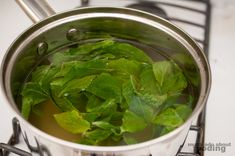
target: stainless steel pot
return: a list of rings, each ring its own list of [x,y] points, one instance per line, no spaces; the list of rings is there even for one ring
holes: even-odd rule
[[[100,156],[128,156],[132,155],[139,156],[174,156],[186,137],[188,131],[192,121],[199,115],[207,100],[211,83],[210,69],[207,61],[201,49],[187,34],[177,27],[162,18],[143,12],[131,9],[121,8],[85,8],[73,10],[58,14],[52,15],[54,12],[45,1],[23,0],[16,0],[26,12],[32,20],[36,23],[17,38],[8,50],[1,64],[1,91],[0,95],[5,104],[9,105],[14,112],[20,123],[24,138],[28,141],[28,145],[41,147],[45,153],[48,150],[51,155],[60,156],[89,156],[93,155]],[[180,65],[186,73],[188,68],[195,69],[193,77],[200,81],[195,83],[197,99],[193,113],[190,117],[183,125],[171,132],[161,137],[144,142],[132,145],[109,147],[103,147],[82,145],[62,140],[47,134],[34,127],[27,121],[21,117],[14,95],[15,91],[25,79],[29,72],[42,57],[60,48],[85,40],[91,40],[99,38],[104,38],[108,35],[117,38],[136,42],[156,50],[163,55],[170,58]]]

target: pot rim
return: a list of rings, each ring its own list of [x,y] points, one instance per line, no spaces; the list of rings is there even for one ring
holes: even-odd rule
[[[142,11],[134,9],[119,7],[83,7],[85,8],[74,9],[60,13],[54,15],[49,17],[30,27],[17,37],[13,43],[10,46],[5,54],[1,64],[1,75],[0,79],[1,87],[1,91],[3,95],[3,102],[10,106],[11,110],[15,112],[17,117],[23,124],[28,126],[28,128],[40,136],[52,142],[77,149],[95,152],[120,152],[129,150],[133,150],[149,146],[169,139],[180,133],[183,130],[189,125],[190,125],[194,118],[196,118],[203,108],[208,98],[211,86],[211,74],[210,67],[205,55],[202,50],[196,42],[185,32],[180,28],[176,26],[170,22],[158,16]],[[172,28],[176,29],[179,34],[182,35],[183,39],[187,40],[190,44],[194,50],[200,53],[200,57],[203,59],[206,69],[207,74],[205,78],[207,82],[204,90],[205,94],[201,95],[201,90],[196,106],[193,111],[191,115],[181,126],[166,134],[157,138],[153,139],[143,142],[131,145],[111,146],[96,146],[84,145],[67,141],[53,136],[46,133],[42,131],[35,127],[22,117],[15,104],[11,103],[5,92],[4,79],[4,69],[9,52],[12,51],[12,47],[16,45],[23,36],[28,33],[34,32],[35,28],[43,26],[47,24],[58,20],[63,14],[68,14],[66,17],[72,16],[69,14],[77,11],[78,10],[83,11],[88,11],[94,9],[100,9],[101,11],[105,9],[110,9],[123,10],[129,12],[133,12],[139,14],[145,15],[146,18],[153,19],[159,19],[162,23],[167,24],[168,28],[172,29]],[[13,51],[15,50],[13,47]]]

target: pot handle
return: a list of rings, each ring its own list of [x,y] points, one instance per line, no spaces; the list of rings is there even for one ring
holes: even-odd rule
[[[31,20],[35,23],[36,23],[56,13],[50,6],[47,1],[48,0],[15,0],[17,3],[22,9]]]

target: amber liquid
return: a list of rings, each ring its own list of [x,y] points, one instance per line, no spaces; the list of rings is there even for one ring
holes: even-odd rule
[[[41,113],[36,113],[32,111],[29,118],[29,122],[41,130],[51,135],[62,139],[65,140],[73,142],[77,142],[79,139],[81,135],[77,134],[73,134],[69,132],[68,132],[59,126],[54,118],[53,114],[58,114],[62,112],[57,108],[55,104],[54,104],[50,101],[47,102],[43,103],[38,105],[35,109],[39,110],[40,112]]]

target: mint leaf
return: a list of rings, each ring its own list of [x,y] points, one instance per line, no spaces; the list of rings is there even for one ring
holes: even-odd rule
[[[74,64],[70,71],[66,73],[65,78],[70,80],[74,78],[80,78],[86,76],[93,75],[97,75],[103,73],[112,71],[112,69],[110,69],[106,68],[107,62],[108,61],[102,60],[88,60],[90,61],[83,62],[79,61],[75,63]]]
[[[99,60],[97,59],[104,60],[112,60],[116,58],[113,54],[105,53],[107,54],[98,55],[93,58],[93,60]]]
[[[117,112],[113,112],[111,113],[109,123],[116,126],[121,126],[122,122],[123,114],[123,112],[115,111]]]
[[[75,48],[71,48],[68,50],[64,52],[60,52],[53,54],[50,60],[51,60],[52,64],[57,65],[58,65],[62,62],[69,62],[75,60],[85,61],[99,59],[104,59],[107,57],[114,58],[115,56],[108,54],[110,55],[104,54],[105,55],[100,55],[96,53],[95,52],[103,49],[108,46],[111,46],[114,42],[111,40],[103,40],[105,41],[91,43],[87,43],[79,46],[80,47]]]
[[[44,65],[39,67],[32,73],[32,77],[31,81],[37,83],[42,87],[40,88],[49,95],[50,85],[49,85],[51,81],[55,78],[57,73],[59,70],[59,68],[56,68],[52,66]]]
[[[131,144],[135,144],[139,142],[133,137],[131,137],[124,135],[123,135],[124,142],[129,145]]]
[[[84,116],[82,117],[89,122],[94,122],[99,116],[99,114],[94,112],[95,113],[80,113]]]
[[[29,115],[31,111],[31,108],[35,105],[46,101],[49,100],[49,96],[39,84],[34,82],[28,82],[24,87],[21,94],[23,96],[22,103],[22,107],[21,111],[24,118],[28,119]]]
[[[27,119],[28,119],[32,107],[37,104],[44,102],[50,99],[49,85],[50,81],[54,78],[56,73],[58,70],[58,69],[51,66],[45,65],[37,68],[33,73],[31,82],[29,82],[25,84],[21,93],[22,97],[23,95],[22,102],[22,107],[21,111],[23,116]]]
[[[167,109],[163,111],[158,115],[157,115],[153,121],[154,124],[157,124],[170,127],[175,127],[173,128],[180,126],[183,122],[182,118],[179,115],[176,111],[175,109],[171,108],[167,108]]]
[[[108,138],[112,133],[111,131],[107,130],[99,129],[95,129],[95,130],[87,132],[84,134],[84,138],[81,140],[86,140],[84,139],[90,140],[91,143],[95,145],[99,144],[100,142]]]
[[[130,77],[130,80],[123,84],[122,89],[122,93],[129,107],[128,109],[133,112],[144,118],[146,122],[150,122],[152,120],[153,116],[153,110],[149,105],[145,103],[147,101],[143,101],[139,95],[137,95],[137,89],[136,82],[135,82],[133,77]]]
[[[117,105],[114,99],[102,100],[96,96],[94,95],[92,95],[88,97],[89,99],[87,104],[86,109],[87,112],[91,112],[99,114],[99,116],[103,116],[103,117],[111,115],[111,114],[116,112],[117,106]]]
[[[124,132],[135,132],[140,131],[147,127],[147,124],[143,118],[132,112],[128,110],[124,113],[124,115],[122,121],[123,123],[121,127],[121,131]]]
[[[175,129],[175,127],[167,126],[163,128],[160,134],[160,136],[164,135],[170,132]]]
[[[195,62],[192,57],[188,54],[179,53],[171,57],[175,59],[176,60],[180,63],[184,71],[185,75],[187,78],[191,83],[192,84],[196,87],[199,87],[200,83],[200,75],[198,74],[199,70]]]
[[[130,104],[129,105],[129,110],[135,113],[139,116],[140,116],[144,119],[146,123],[150,123],[153,117],[154,113],[154,112],[153,108],[148,105],[142,100],[141,99],[140,97],[134,95],[132,98],[132,100]]]
[[[166,101],[167,97],[167,95],[155,95],[155,96],[152,94],[145,93],[145,94],[138,93],[138,95],[142,102],[156,109]]]
[[[58,66],[59,70],[56,74],[57,79],[58,78],[65,77],[67,74],[67,77],[69,73],[73,72],[74,67],[78,65],[78,64],[82,64],[82,62],[80,61],[71,61],[69,62],[63,62],[59,67]]]
[[[175,109],[177,113],[184,121],[191,115],[192,111],[192,110],[189,106],[181,104],[176,105],[176,108]]]
[[[101,105],[104,101],[98,97],[92,94],[86,94],[88,99],[88,101],[86,107],[86,111],[89,112],[93,112],[97,111],[98,107],[102,106]]]
[[[74,79],[70,81],[64,85],[63,84],[63,88],[60,92],[58,96],[60,97],[64,94],[67,94],[75,92],[85,91],[88,86],[89,88],[89,86],[93,80],[94,80],[96,76],[94,75],[90,75],[92,76],[86,76],[82,78],[76,79]]]
[[[142,69],[142,65],[141,63],[134,60],[130,60],[123,58],[119,58],[121,59],[112,60],[108,62],[107,67],[114,70],[113,72],[119,72],[124,74],[133,75],[139,75]]]
[[[122,99],[121,92],[121,86],[119,82],[115,77],[110,75],[111,74],[105,73],[100,74],[102,75],[96,76],[98,77],[94,80],[93,81],[87,89],[87,91],[103,99],[115,99],[115,101],[121,103]]]
[[[102,129],[107,130],[113,129],[117,128],[113,125],[107,122],[103,121],[98,121],[94,122],[91,124]]]
[[[183,74],[183,73],[179,67],[175,64],[171,62],[167,61],[160,61],[162,62],[157,62],[153,63],[153,70],[157,84],[161,88],[161,92],[162,94],[166,94],[167,93],[171,95],[178,94],[184,89],[187,87],[187,83],[186,79]]]
[[[156,82],[155,76],[153,72],[152,65],[151,66],[144,69],[140,75],[140,81],[142,88],[143,91],[148,93],[151,94],[156,95],[160,95],[161,91],[161,90],[160,86],[156,85],[157,81]]]
[[[51,92],[51,96],[50,94],[52,100],[58,107],[61,111],[65,112],[69,111],[76,110],[76,107],[74,107],[72,102],[68,99],[67,95],[66,95],[59,97],[59,95],[62,89],[65,82],[63,81],[66,81],[62,78],[55,80],[50,83]]]
[[[92,95],[87,96],[88,100],[86,107],[86,111],[89,112],[95,112],[96,111],[99,106],[100,108],[101,103],[105,102],[104,101],[98,97],[92,94]]]
[[[107,100],[100,105],[95,112],[99,112],[99,113],[102,117],[106,117],[111,115],[117,111],[117,102],[116,104],[114,99],[110,99],[108,100]]]
[[[76,134],[83,133],[90,129],[90,123],[82,118],[82,116],[76,111],[74,110],[70,112],[67,112],[59,114],[55,114],[54,117],[56,121],[61,127],[70,132]]]
[[[67,99],[69,99],[69,100],[76,109],[80,112],[86,112],[86,107],[88,100],[88,99],[85,94],[85,92],[75,92],[73,93],[65,94]]]
[[[113,42],[115,43],[111,46],[107,46],[109,47],[103,49],[101,52],[102,53],[110,53],[114,55],[118,58],[124,58],[130,60],[135,60],[141,62],[152,63],[152,61],[151,59],[146,53],[132,45],[131,44],[123,43]]]
[[[106,130],[108,130],[117,135],[120,135],[120,131],[119,127],[113,125],[108,122],[102,121],[98,121],[94,122],[91,124],[99,128]]]
[[[74,48],[70,49],[69,53],[72,55],[79,55],[90,54],[95,51],[105,49],[105,48],[113,45],[114,43],[114,41],[110,40],[106,40],[102,41],[93,43],[87,43],[82,45],[77,48]]]

